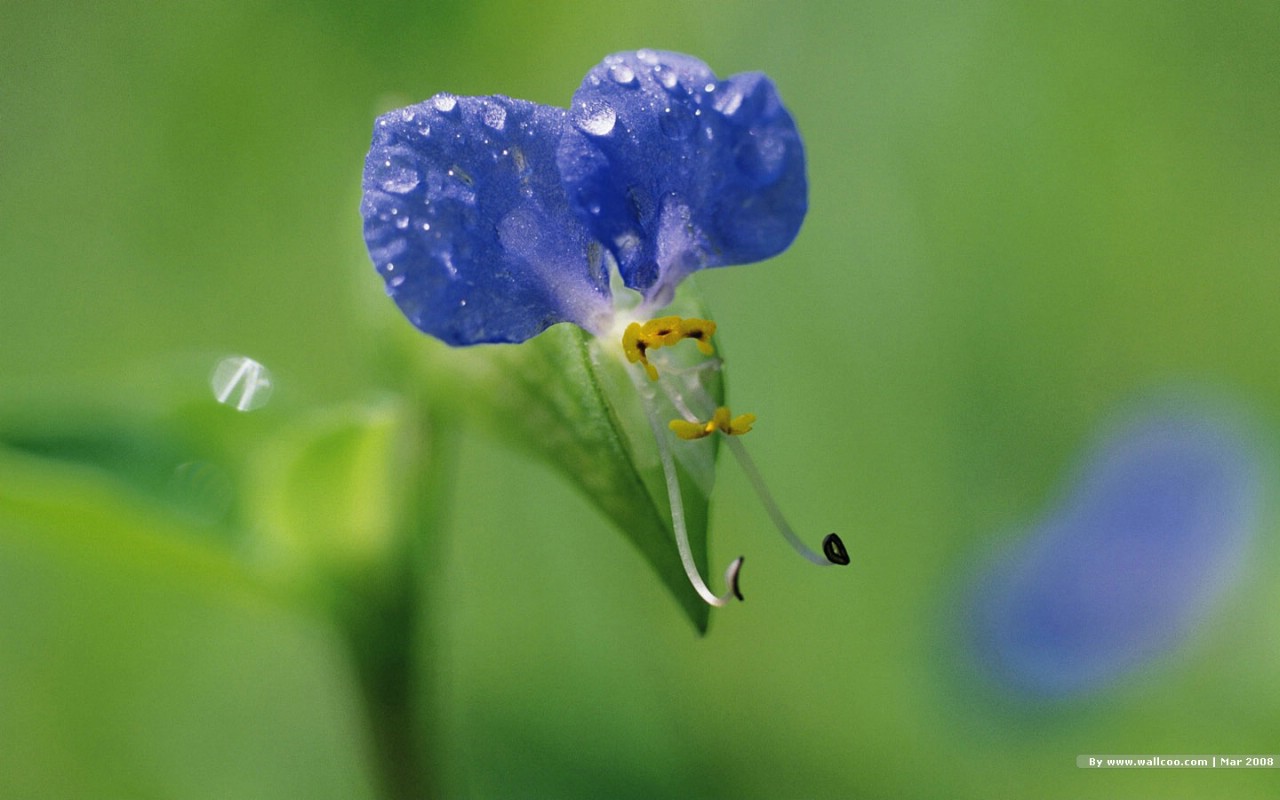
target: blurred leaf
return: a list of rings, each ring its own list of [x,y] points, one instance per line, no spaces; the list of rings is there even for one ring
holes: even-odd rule
[[[175,363],[136,371],[123,381],[127,389],[121,393],[99,386],[83,389],[70,381],[62,386],[34,386],[0,396],[0,447],[98,473],[104,484],[136,500],[151,502],[190,521],[202,535],[231,540],[246,528],[238,492],[247,458],[280,424],[280,415],[269,412],[246,414],[217,403],[204,386],[205,362],[184,358]],[[128,391],[136,383],[149,387],[145,394]]]
[[[256,579],[228,553],[199,539],[199,531],[180,515],[129,492],[97,468],[0,449],[0,583],[6,588],[0,618],[0,795],[86,797],[373,797],[374,783],[367,756],[369,748],[352,674],[335,632]]]
[[[705,633],[710,610],[692,588],[680,562],[672,528],[670,505],[653,435],[627,365],[604,350],[605,345],[572,324],[563,323],[520,345],[485,345],[451,349],[419,335],[413,346],[426,348],[425,387],[435,401],[461,414],[473,415],[504,440],[546,461],[576,484],[599,509],[609,516],[652,566],[696,628]],[[677,462],[689,536],[695,559],[706,573],[708,502],[714,480],[715,444],[711,439],[705,448],[690,448]],[[719,403],[725,391],[717,373],[705,376],[706,391]],[[684,289],[681,298],[689,316],[700,315],[690,289]]]
[[[409,421],[401,405],[390,398],[360,405],[352,404],[310,413],[277,434],[256,453],[250,470],[249,517],[259,525],[267,559],[291,561],[308,572],[319,571],[346,585],[362,585],[386,571],[403,551],[404,509],[408,487],[419,481],[412,471],[420,466],[419,450],[425,442],[408,427]]]

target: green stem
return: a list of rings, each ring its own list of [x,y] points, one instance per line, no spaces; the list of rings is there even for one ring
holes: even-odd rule
[[[452,467],[457,446],[455,433],[420,401],[414,403],[415,417],[405,436],[410,448],[404,460],[404,476],[415,483],[408,493],[407,529],[397,568],[386,577],[377,597],[354,597],[345,617],[345,629],[359,675],[385,794],[394,800],[442,796],[439,751],[444,737],[440,734],[437,689],[439,682],[439,631],[432,612],[439,607],[434,589],[441,581],[445,519],[452,488]]]

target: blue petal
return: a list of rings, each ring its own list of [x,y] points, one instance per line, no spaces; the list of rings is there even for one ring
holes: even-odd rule
[[[610,314],[608,281],[600,250],[569,210],[554,156],[565,125],[565,111],[505,97],[457,97],[441,94],[419,104],[388,113],[377,120],[364,172],[361,210],[367,247],[390,295],[413,325],[451,345],[524,341],[553,324],[568,320],[591,330],[599,316]]]
[[[973,620],[978,654],[987,669],[1009,688],[1040,696],[1066,696],[1102,687],[1166,652],[1190,632],[1233,581],[1243,552],[1258,523],[1262,466],[1245,434],[1219,415],[1202,411],[1159,409],[1118,429],[1092,454],[1070,495],[980,579]]]
[[[769,78],[754,72],[719,81],[703,62],[680,54],[642,50],[612,55],[590,71],[575,94],[558,160],[571,206],[588,228],[613,253],[625,284],[644,293],[649,302],[666,302],[681,279],[697,269],[763,260],[784,250],[796,236],[808,207],[803,143]]]

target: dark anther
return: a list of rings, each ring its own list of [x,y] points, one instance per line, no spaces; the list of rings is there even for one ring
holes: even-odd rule
[[[831,563],[839,565],[848,565],[850,562],[850,558],[844,544],[838,535],[834,532],[829,534],[824,538],[822,546],[824,555]]]
[[[741,566],[745,559],[740,557],[737,563],[738,569],[734,570],[731,586],[733,593],[739,601],[745,601],[739,587],[739,575]]]

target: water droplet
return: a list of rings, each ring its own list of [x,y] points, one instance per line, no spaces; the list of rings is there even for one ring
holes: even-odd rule
[[[401,216],[397,218],[394,223],[396,228],[401,229],[405,229],[409,226],[410,222],[409,218]]]
[[[390,278],[387,283],[387,287],[392,290],[398,289],[406,280],[406,276],[402,275],[397,275]]]
[[[736,89],[732,89],[717,96],[714,102],[714,108],[719,112],[725,116],[733,116],[740,108],[743,100],[743,96],[742,92]]]
[[[713,81],[712,83],[708,83],[704,86],[704,90],[706,93],[710,93],[714,92],[716,88],[716,85]]]
[[[424,125],[418,128],[418,133],[423,137],[428,137],[430,134],[430,125]]]
[[[693,133],[697,126],[697,120],[689,110],[681,104],[677,104],[664,109],[660,117],[660,128],[667,137],[674,140],[682,140],[688,138]]]
[[[384,190],[391,193],[402,194],[410,192],[420,184],[420,177],[417,171],[400,156],[392,156],[383,162],[383,169],[380,178],[381,185]]]
[[[654,69],[655,75],[663,87],[668,90],[675,90],[678,86],[678,77],[674,71],[659,64]]]
[[[430,231],[431,227],[430,223],[425,221],[422,225],[422,230],[425,231]]]
[[[483,117],[485,124],[489,127],[497,131],[503,130],[506,119],[506,111],[502,106],[495,104],[487,104],[484,110]]]
[[[638,86],[638,81],[635,73],[633,69],[627,65],[622,63],[616,63],[609,67],[609,76],[614,83],[624,86],[631,87]]]
[[[457,98],[451,94],[445,93],[439,93],[431,98],[431,102],[436,109],[442,113],[448,114],[455,111],[457,103]]]
[[[216,365],[210,379],[210,384],[215,398],[218,402],[244,412],[255,410],[264,406],[269,399],[272,391],[272,384],[269,372],[262,364],[246,356],[232,356],[223,359]]]
[[[657,64],[658,60],[657,56],[651,49],[641,49],[636,51],[635,55],[637,59],[643,63],[650,64]]]
[[[582,110],[586,117],[581,117],[577,122],[578,127],[587,133],[596,136],[605,136],[612,132],[616,121],[616,113],[610,105],[602,105],[593,111]]]

